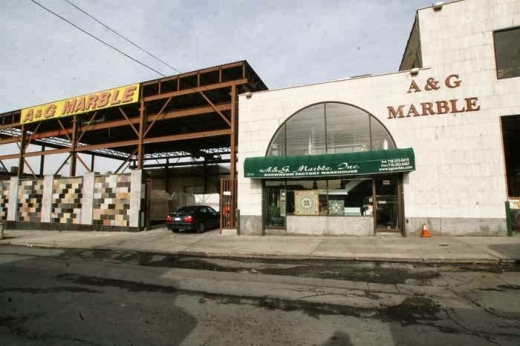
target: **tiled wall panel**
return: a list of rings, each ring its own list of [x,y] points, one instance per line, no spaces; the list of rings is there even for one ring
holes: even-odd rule
[[[94,189],[93,214],[93,225],[116,226],[129,226],[130,212],[131,178],[130,174],[124,174],[122,175],[116,175],[100,176],[95,178]]]
[[[21,180],[19,184],[18,195],[18,221],[36,222],[40,222],[41,218],[41,213],[43,190],[43,179],[38,180]]]
[[[83,183],[81,178],[63,178],[54,180],[53,187],[51,217],[51,222],[66,224],[80,224],[81,218],[81,203]]]
[[[7,220],[7,215],[9,200],[10,185],[10,181],[0,181],[0,220],[3,221]]]

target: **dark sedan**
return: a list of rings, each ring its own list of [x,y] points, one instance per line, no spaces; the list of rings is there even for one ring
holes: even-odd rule
[[[166,224],[168,229],[174,232],[178,232],[180,230],[194,230],[200,233],[204,232],[207,229],[220,228],[220,217],[218,212],[211,207],[202,205],[195,205],[193,206],[186,206],[181,208],[174,212],[169,214],[166,219]]]

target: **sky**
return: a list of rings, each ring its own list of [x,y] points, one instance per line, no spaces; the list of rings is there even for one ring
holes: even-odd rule
[[[310,84],[364,74],[379,74],[397,71],[404,51],[417,9],[430,6],[433,0],[187,0],[68,0],[174,68],[166,66],[111,32],[63,0],[35,0],[88,32],[165,75],[172,75],[240,60],[247,60],[269,89],[273,89]],[[141,65],[99,42],[29,0],[1,0],[0,5],[1,34],[0,53],[0,113],[97,91],[162,77],[158,73]]]

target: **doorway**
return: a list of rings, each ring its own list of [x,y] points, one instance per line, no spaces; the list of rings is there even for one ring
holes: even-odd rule
[[[402,219],[401,197],[400,178],[397,174],[390,176],[375,177],[374,180],[374,212],[375,232],[401,232],[402,224]]]
[[[265,181],[264,197],[265,203],[264,205],[265,209],[265,213],[264,224],[265,228],[285,229],[286,225],[285,223],[286,211],[286,193],[285,184],[282,182],[275,182]]]

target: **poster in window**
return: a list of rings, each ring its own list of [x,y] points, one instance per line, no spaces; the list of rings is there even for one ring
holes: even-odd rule
[[[295,197],[295,215],[319,215],[319,194],[317,190],[302,190],[300,191],[294,191]]]
[[[328,204],[329,215],[342,216],[344,215],[344,200],[330,200],[329,199]]]

